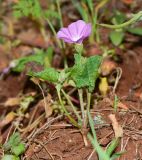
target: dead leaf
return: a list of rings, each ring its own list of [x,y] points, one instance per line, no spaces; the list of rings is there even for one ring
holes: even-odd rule
[[[46,98],[46,107],[45,105],[46,118],[47,118],[52,115],[53,111],[52,107],[50,106],[52,105],[51,102],[51,95],[49,93],[48,96]]]
[[[11,111],[11,112],[8,113],[5,117],[0,123],[0,126],[1,128],[13,121],[16,116],[16,114],[15,113]]]
[[[110,114],[109,117],[112,123],[113,129],[115,134],[115,138],[119,138],[123,136],[123,130],[121,126],[119,125],[117,120],[116,119],[115,115],[114,114]]]
[[[5,107],[10,106],[15,106],[20,104],[21,98],[17,97],[13,97],[15,98],[8,98],[6,102],[4,104]]]
[[[51,96],[49,93],[48,96],[43,99],[40,101],[39,101],[37,105],[41,107],[44,107],[46,115],[46,119],[47,118],[52,115],[53,111],[52,105],[51,102]]]
[[[105,61],[104,59],[101,65],[100,71],[101,71],[102,76],[108,76],[109,75],[116,69],[117,65],[115,62],[109,59],[105,59]]]

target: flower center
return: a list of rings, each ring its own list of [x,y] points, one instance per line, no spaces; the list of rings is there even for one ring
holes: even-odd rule
[[[77,35],[75,37],[74,35],[72,39],[73,41],[77,41],[81,38]]]

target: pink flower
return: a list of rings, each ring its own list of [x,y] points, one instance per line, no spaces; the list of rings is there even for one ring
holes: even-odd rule
[[[58,31],[57,36],[58,38],[63,40],[68,43],[80,43],[78,44],[82,43],[83,40],[88,37],[91,33],[91,25],[90,23],[86,23],[82,20],[78,20],[78,21],[72,23],[66,28],[62,28]]]

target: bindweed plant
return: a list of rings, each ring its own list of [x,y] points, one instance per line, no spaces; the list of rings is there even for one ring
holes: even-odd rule
[[[86,23],[81,20],[79,20],[71,24],[66,28],[61,28],[59,32],[57,33],[57,37],[65,42],[73,44],[76,52],[74,56],[75,61],[73,66],[71,67],[66,68],[60,71],[57,70],[51,67],[45,65],[43,59],[50,53],[44,54],[37,54],[29,56],[30,57],[26,59],[24,58],[19,59],[16,63],[16,66],[12,69],[20,72],[26,68],[26,64],[30,62],[31,61],[36,63],[42,66],[44,68],[40,71],[36,71],[31,67],[28,68],[28,70],[27,74],[30,76],[44,80],[54,84],[56,89],[60,104],[64,113],[68,118],[73,125],[79,128],[80,128],[84,138],[85,139],[84,131],[85,129],[86,131],[88,122],[87,121],[87,109],[89,112],[90,108],[91,94],[93,91],[95,87],[95,82],[99,75],[99,68],[101,64],[102,58],[101,56],[94,56],[87,58],[82,56],[83,50],[83,40],[88,37],[91,33],[91,24]],[[64,89],[65,84],[71,85],[71,86],[75,87],[78,91],[79,98],[81,111],[81,115],[78,114],[78,109],[75,107],[70,98],[66,93]],[[63,96],[64,96],[68,103],[72,108],[73,111],[76,116],[74,119],[68,110],[65,106],[63,100]],[[86,106],[83,97],[84,92],[86,92],[87,98]]]
[[[116,46],[117,46],[121,45],[125,37],[125,32],[127,32],[137,35],[142,35],[142,28],[140,27],[135,27],[134,23],[137,21],[141,20],[142,12],[142,11],[141,11],[137,13],[132,15],[132,18],[128,21],[126,23],[126,15],[119,11],[116,11],[111,21],[113,25],[101,24],[100,25],[105,27],[110,28],[113,30],[111,31],[109,36],[112,43]]]

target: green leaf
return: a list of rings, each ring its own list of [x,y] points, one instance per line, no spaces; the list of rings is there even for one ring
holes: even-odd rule
[[[124,32],[122,31],[112,31],[109,36],[110,36],[110,39],[112,43],[116,46],[120,45],[122,42],[124,38]]]
[[[54,11],[49,9],[45,11],[44,14],[45,18],[51,19],[49,18],[55,18],[60,19],[60,16],[58,12],[56,11]]]
[[[78,54],[75,54],[75,64],[70,71],[71,71],[70,74],[71,80],[72,78],[75,83],[77,88],[87,87],[88,88],[90,92],[92,92],[95,86],[96,79],[98,78],[98,70],[100,66],[102,58],[100,57],[102,56],[93,56],[89,58],[85,58]]]
[[[10,137],[8,141],[8,142],[3,145],[5,151],[7,151],[11,149],[13,147],[18,145],[21,141],[20,134],[17,132],[12,135]]]
[[[92,144],[95,150],[96,150],[99,157],[99,160],[110,160],[109,156],[107,154],[101,147],[97,140],[96,132],[94,128],[94,124],[93,120],[89,111],[88,112],[89,124],[91,128],[92,134],[93,132],[93,137],[89,132],[87,135],[88,138]]]
[[[18,1],[18,2],[14,4],[13,9],[14,12],[13,13],[15,17],[20,18],[26,16],[26,17],[31,15],[32,16],[34,17],[32,18],[41,18],[42,14],[42,10],[40,4],[38,0],[34,1],[36,0],[25,0],[27,1],[23,0],[22,0]]]
[[[35,50],[35,54],[41,54],[42,58],[43,57],[41,62],[39,63],[44,64],[45,67],[51,67],[51,65],[53,58],[53,49],[50,45],[47,49],[48,50],[36,49]]]
[[[110,159],[111,160],[117,160],[120,156],[124,154],[125,152],[124,151],[122,152],[114,153]]]
[[[54,83],[58,82],[59,76],[59,72],[57,71],[53,68],[47,68],[43,70],[44,71],[38,72],[30,71],[28,74],[28,75],[39,78],[45,80],[49,81],[50,82]]]
[[[142,36],[142,27],[138,27],[136,28],[128,28],[127,31],[133,34],[137,35]]]
[[[107,155],[111,156],[111,155],[118,145],[119,144],[120,138],[116,138],[112,140],[109,146],[108,146],[106,151]]]
[[[24,153],[25,151],[25,145],[22,143],[21,143],[17,146],[15,146],[11,148],[12,153],[17,156],[18,156]]]
[[[2,158],[2,160],[20,160],[20,158],[14,155],[4,155]]]
[[[47,67],[51,67],[52,62],[53,58],[53,48],[52,47],[48,47],[47,51],[43,54],[45,54],[44,61],[44,66]]]
[[[116,11],[114,16],[112,20],[112,23],[115,24],[123,24],[121,23],[125,22],[126,18],[125,14],[124,14],[121,12],[120,11]]]
[[[41,65],[44,65],[44,55],[42,54],[34,54],[34,55],[23,57],[19,59],[15,60],[12,61],[11,65],[13,65],[14,63],[15,67],[11,69],[14,71],[17,72],[22,72],[25,68],[26,64],[29,62],[35,62]]]
[[[81,3],[80,3],[75,0],[71,0],[73,4],[76,8],[80,14],[81,16],[84,21],[88,22],[89,18],[88,16],[88,12],[86,12],[86,10],[82,7]]]
[[[34,51],[37,52],[33,55],[32,55],[20,58],[12,61],[10,65],[15,67],[12,68],[13,71],[18,72],[22,72],[25,68],[25,67],[28,62],[36,62],[36,63],[41,65],[42,66],[48,67],[51,66],[52,57],[53,53],[53,49],[50,47],[45,51],[36,49],[38,50]]]
[[[89,8],[92,13],[93,11],[93,0],[86,0]]]

